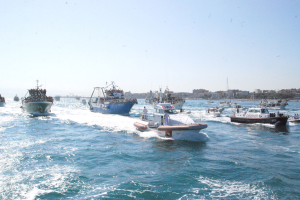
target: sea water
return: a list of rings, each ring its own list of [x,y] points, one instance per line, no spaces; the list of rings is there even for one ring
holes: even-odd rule
[[[61,98],[61,101],[55,101],[50,115],[33,117],[21,112],[20,103],[8,98],[5,107],[0,107],[0,199],[102,199],[106,198],[121,199],[300,199],[300,123],[290,123],[285,127],[276,127],[272,125],[253,124],[249,125],[230,122],[232,108],[226,108],[221,116],[217,118],[204,114],[209,107],[218,105],[219,101],[209,105],[205,100],[188,100],[184,105],[183,110],[190,111],[188,115],[197,123],[207,123],[208,128],[202,130],[199,135],[186,138],[180,141],[161,138],[154,132],[138,132],[133,125],[138,119],[145,105],[148,109],[148,113],[153,114],[153,108],[142,100],[133,107],[129,116],[115,115],[108,115],[90,112],[88,105],[81,104],[79,100]],[[296,113],[300,114],[300,102],[290,102],[286,109],[280,112],[291,115]],[[243,106],[251,106],[253,102],[245,101],[237,101]]]

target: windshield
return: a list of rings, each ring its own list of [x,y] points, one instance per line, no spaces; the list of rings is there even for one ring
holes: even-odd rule
[[[174,108],[174,110],[165,110],[165,113],[173,114],[177,114],[177,112]]]

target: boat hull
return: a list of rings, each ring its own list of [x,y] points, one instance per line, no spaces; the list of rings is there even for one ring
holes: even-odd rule
[[[102,104],[99,106],[90,106],[90,110],[94,112],[99,112],[105,114],[129,114],[129,113],[131,109],[135,103],[133,102],[124,102],[122,103],[111,103],[107,105]]]
[[[156,129],[157,128],[150,128],[145,124],[137,122],[135,122],[134,125],[139,131],[144,131],[151,130],[155,132],[161,137],[169,138],[172,139],[176,140],[177,139],[187,138],[188,135],[192,135],[199,134],[201,129],[203,129],[207,128],[207,124],[196,124],[182,125],[164,126],[160,126]]]
[[[51,102],[30,102],[26,103],[23,103],[21,108],[22,108],[24,112],[26,112],[30,114],[47,115],[51,112],[51,107],[53,103]]]
[[[285,126],[287,122],[288,118],[289,117],[275,117],[257,118],[243,117],[239,117],[231,116],[231,122],[244,123],[260,123],[269,124],[280,125]]]

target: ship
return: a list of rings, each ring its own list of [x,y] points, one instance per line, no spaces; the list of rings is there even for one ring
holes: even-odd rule
[[[158,90],[156,93],[152,93],[152,91],[150,91],[150,95],[148,99],[147,97],[145,101],[147,103],[149,103],[154,107],[159,103],[170,103],[174,108],[178,110],[182,109],[183,106],[185,102],[186,101],[182,98],[175,97],[169,92],[169,88],[167,87],[166,87],[165,91],[162,95],[162,91],[160,87],[160,91],[158,94]]]
[[[51,111],[51,107],[53,104],[53,98],[49,96],[46,95],[46,89],[42,89],[39,87],[42,87],[38,85],[38,79],[37,82],[37,87],[34,89],[29,89],[28,91],[22,99],[22,105],[21,107],[23,111],[33,115],[48,115]]]
[[[124,97],[124,91],[117,86],[113,81],[112,83],[104,87],[94,87],[94,89],[88,103],[91,111],[94,112],[99,112],[105,114],[129,114],[130,111],[133,106],[138,103],[136,98],[131,98],[128,99]]]
[[[142,114],[142,121],[133,123],[137,130],[142,131],[152,131],[156,132],[159,136],[176,140],[180,140],[184,138],[191,138],[188,136],[196,135],[200,134],[200,130],[207,128],[207,124],[204,123],[200,124],[194,122],[188,115],[180,114],[177,111],[174,106],[169,103],[158,103],[155,107],[155,111],[153,114],[153,119],[149,119],[147,114]]]
[[[0,96],[0,107],[4,107],[5,105],[5,98],[1,96],[1,93]]]
[[[55,102],[56,101],[60,101],[61,96],[58,95],[54,97]]]
[[[249,108],[247,111],[241,112],[238,111],[233,114],[235,115],[230,117],[231,121],[231,122],[244,123],[255,123],[272,124],[278,126],[285,126],[287,122],[288,118],[288,116],[284,116],[283,114],[278,112],[277,114],[275,113],[270,113],[267,108],[256,108],[252,107],[254,108]]]
[[[17,95],[14,97],[14,101],[19,101],[19,97]]]

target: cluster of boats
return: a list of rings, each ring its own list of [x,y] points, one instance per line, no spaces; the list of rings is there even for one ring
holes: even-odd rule
[[[195,123],[187,114],[182,112],[182,107],[185,102],[183,98],[173,97],[168,88],[167,88],[163,95],[160,88],[160,93],[154,93],[150,92],[150,97],[146,98],[146,102],[152,105],[155,111],[152,116],[148,116],[147,111],[142,115],[142,119],[134,123],[134,126],[141,131],[155,131],[159,136],[176,139],[180,138],[184,135],[198,134],[203,129],[207,128],[207,124],[203,123]],[[289,117],[278,112],[276,113],[272,113],[268,111],[268,107],[274,108],[276,106],[286,106],[288,102],[278,102],[274,105],[266,102],[260,104],[261,108],[247,108],[243,107],[238,104],[226,101],[219,103],[219,107],[215,107],[209,108],[205,113],[214,117],[219,117],[226,107],[232,107],[234,110],[234,114],[230,117],[231,122],[240,123],[264,123],[285,126]],[[138,103],[136,98],[125,98],[124,91],[117,86],[113,81],[112,83],[104,87],[95,87],[88,102],[89,107],[92,112],[97,112],[105,114],[128,114],[133,106]],[[56,96],[53,100],[52,96],[47,96],[47,91],[39,86],[37,80],[37,85],[35,89],[29,89],[23,98],[21,98],[22,104],[21,109],[25,112],[35,115],[46,115],[50,113],[54,99],[60,101],[60,96]],[[299,117],[296,115],[288,121],[300,122]],[[4,106],[5,102],[5,98],[0,95],[0,106]],[[17,94],[14,98],[15,101],[19,101]],[[85,104],[86,100],[82,98],[82,103]]]

